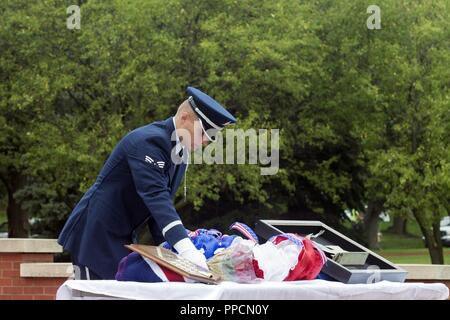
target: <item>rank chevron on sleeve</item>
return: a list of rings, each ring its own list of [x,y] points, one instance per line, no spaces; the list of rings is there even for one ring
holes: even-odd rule
[[[145,162],[155,165],[156,165],[161,168],[164,168],[165,164],[165,162],[163,161],[157,161],[155,162],[150,156],[146,155],[145,158]]]

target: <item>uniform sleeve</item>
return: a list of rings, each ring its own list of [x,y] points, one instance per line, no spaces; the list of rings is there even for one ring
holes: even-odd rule
[[[172,246],[184,238],[187,238],[187,234],[179,216],[174,207],[169,188],[169,178],[168,169],[170,160],[158,145],[145,142],[145,144],[133,147],[127,153],[127,159],[133,178],[136,190],[149,210],[157,226],[164,237]]]
[[[147,220],[147,225],[150,232],[152,236],[153,241],[156,245],[160,245],[162,243],[166,241],[166,240],[163,236],[161,230],[154,220],[152,216],[151,215],[148,221]]]

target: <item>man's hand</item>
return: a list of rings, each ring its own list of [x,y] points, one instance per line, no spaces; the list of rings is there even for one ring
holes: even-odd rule
[[[206,259],[203,253],[196,249],[192,249],[194,250],[189,250],[184,252],[181,256],[186,259],[201,267],[206,270],[209,270],[208,265],[207,267]]]
[[[188,260],[206,270],[210,270],[209,269],[207,265],[205,256],[196,248],[189,238],[185,238],[177,242],[174,246],[175,250],[179,253],[180,256]]]

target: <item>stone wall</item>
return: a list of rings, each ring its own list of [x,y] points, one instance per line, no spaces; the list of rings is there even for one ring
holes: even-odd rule
[[[57,288],[72,275],[72,267],[70,263],[53,263],[54,254],[62,252],[62,248],[58,245],[54,239],[0,239],[0,300],[51,300],[55,299]]]
[[[408,271],[406,282],[412,282],[435,283],[442,283],[446,285],[450,289],[450,265],[440,265],[418,264],[400,264],[398,266]]]

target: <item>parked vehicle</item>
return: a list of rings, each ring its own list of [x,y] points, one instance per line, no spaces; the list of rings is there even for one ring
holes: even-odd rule
[[[441,220],[440,224],[441,238],[443,246],[450,247],[450,216],[446,216]]]
[[[440,222],[440,229],[442,245],[445,247],[450,247],[450,216],[445,216],[447,217],[443,217]],[[422,239],[424,241],[425,247],[426,245],[425,239],[423,236]]]

